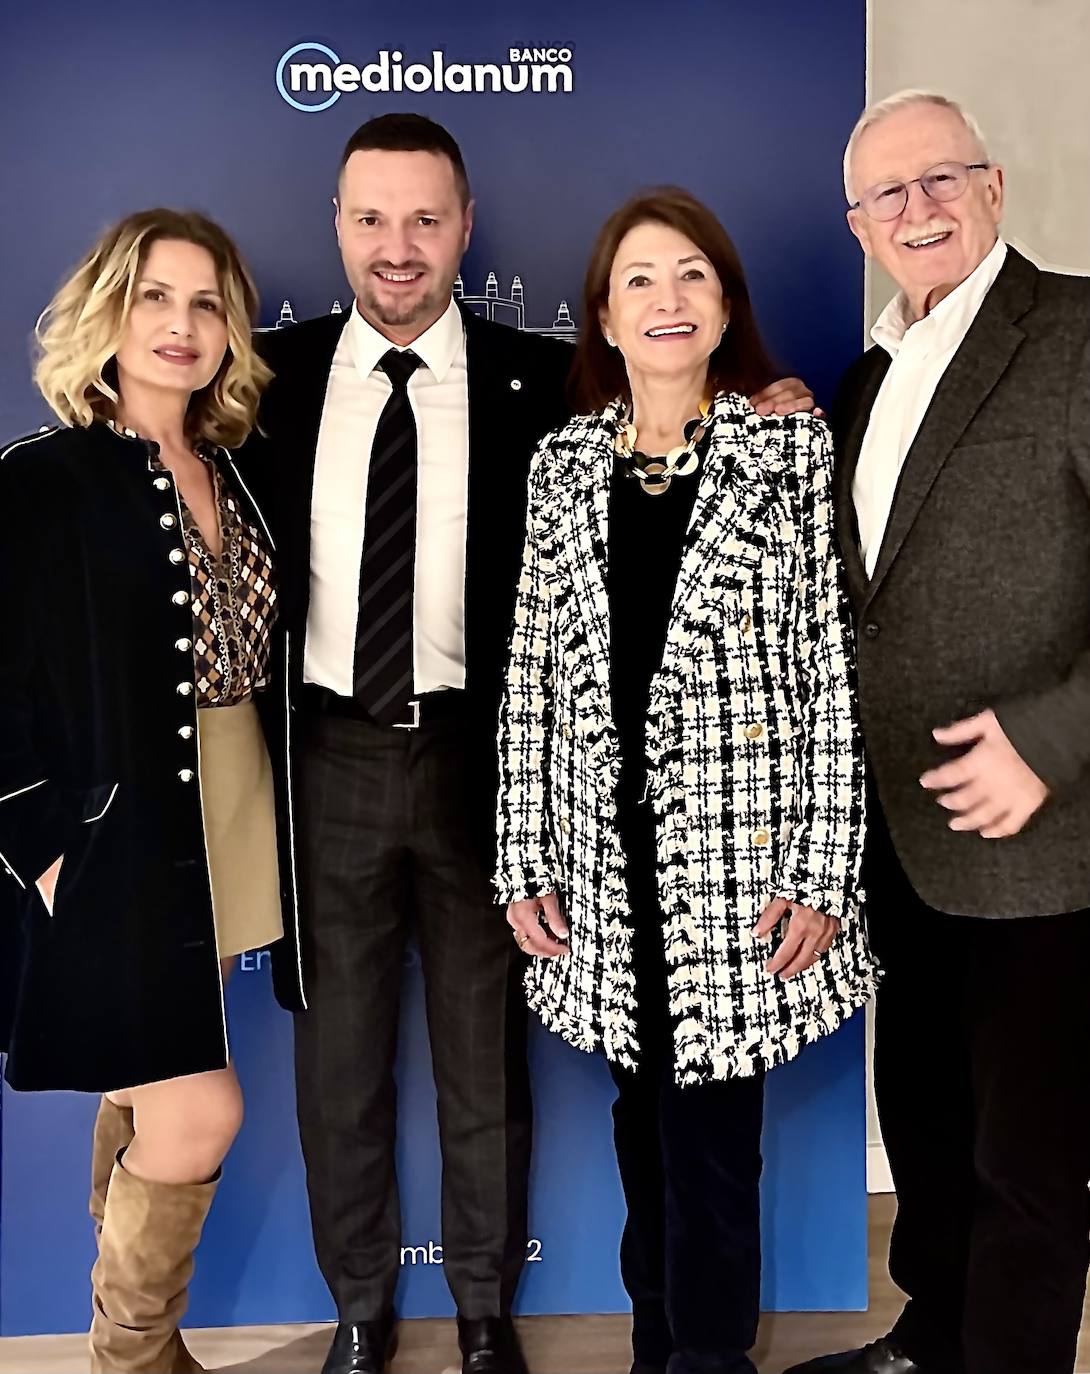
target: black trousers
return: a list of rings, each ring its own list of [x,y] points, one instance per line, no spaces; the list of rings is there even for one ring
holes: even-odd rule
[[[296,1017],[296,1060],[299,1119],[317,1258],[343,1321],[373,1320],[390,1308],[399,1274],[401,1234],[395,1162],[396,1088],[393,1074],[405,944],[414,927],[422,961],[443,1162],[442,1229],[445,1275],[461,1315],[474,1319],[508,1313],[526,1255],[531,1110],[525,1040],[526,1018],[517,951],[494,898],[466,801],[473,762],[460,721],[444,721],[409,732],[353,720],[323,716],[309,719],[301,769],[303,944],[310,1008]]]
[[[878,1107],[899,1205],[890,1251],[890,1274],[909,1299],[894,1331],[898,1341],[927,1374],[1072,1374],[1090,1254],[1090,1095],[1086,1080],[1090,1011],[1085,975],[1090,962],[1090,912],[995,921],[951,916],[927,907],[913,891],[894,852],[879,809],[872,803],[865,867],[870,932],[885,974],[877,999],[875,1074]]]
[[[636,1071],[610,1066],[619,1093],[613,1107],[615,1146],[628,1213],[620,1250],[622,1278],[633,1306],[633,1352],[637,1364],[672,1374],[752,1374],[754,1367],[745,1353],[756,1341],[760,1293],[760,1181],[764,1078],[758,1077],[680,1087],[675,1083],[662,930],[653,866],[654,830],[648,807],[622,803],[622,835],[627,858],[629,891],[636,925],[637,1033],[642,1052]]]

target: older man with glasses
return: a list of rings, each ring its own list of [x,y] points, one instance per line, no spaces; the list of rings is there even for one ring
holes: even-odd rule
[[[876,1089],[898,1201],[889,1271],[909,1300],[890,1334],[862,1350],[807,1361],[788,1374],[1068,1374],[1073,1369],[1090,1253],[1090,1098],[1085,1085],[1090,1029],[1090,375],[1090,282],[1041,272],[999,238],[1004,182],[972,117],[947,97],[910,90],[870,108],[854,130],[844,159],[849,225],[867,252],[902,288],[873,329],[875,345],[847,373],[837,405],[839,534],[858,623],[859,689],[871,794],[865,873],[872,944],[886,971],[877,1006]]]

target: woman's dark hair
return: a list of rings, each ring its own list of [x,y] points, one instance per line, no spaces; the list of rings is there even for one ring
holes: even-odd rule
[[[622,355],[604,341],[598,313],[608,302],[611,270],[620,244],[632,229],[647,222],[671,226],[696,245],[717,273],[730,308],[730,325],[709,358],[709,383],[712,391],[734,391],[748,396],[768,385],[778,374],[759,333],[739,255],[728,234],[711,211],[688,191],[667,185],[638,194],[611,215],[599,233],[591,254],[584,285],[580,333],[569,386],[574,407],[581,412],[599,411],[619,396],[631,396]]]
[[[338,177],[354,152],[374,150],[406,152],[425,151],[445,157],[451,162],[455,180],[463,206],[468,205],[470,198],[469,181],[460,147],[449,131],[435,121],[415,113],[392,113],[375,117],[362,125],[351,135],[342,154]]]

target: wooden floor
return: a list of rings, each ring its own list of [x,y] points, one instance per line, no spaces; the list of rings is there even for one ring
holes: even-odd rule
[[[894,1200],[888,1195],[871,1197],[871,1307],[867,1314],[777,1314],[764,1317],[754,1359],[763,1374],[780,1374],[789,1365],[815,1354],[851,1348],[887,1331],[900,1309],[900,1298],[887,1276],[885,1258]],[[630,1362],[628,1318],[611,1316],[520,1318],[519,1327],[533,1374],[627,1374]],[[318,1374],[331,1336],[330,1326],[283,1326],[186,1332],[193,1354],[210,1370],[231,1369],[236,1374]],[[0,1339],[0,1374],[87,1374],[86,1338],[79,1336]],[[444,1320],[404,1322],[394,1374],[458,1374],[453,1324]],[[1090,1322],[1085,1322],[1078,1368],[1090,1371]]]

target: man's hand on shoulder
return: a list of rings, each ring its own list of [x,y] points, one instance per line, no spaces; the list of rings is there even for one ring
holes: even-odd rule
[[[824,418],[824,411],[815,406],[815,398],[812,392],[800,378],[790,377],[773,383],[751,397],[750,402],[758,415],[765,416],[775,415],[784,416],[800,412],[813,413],[816,418]]]

